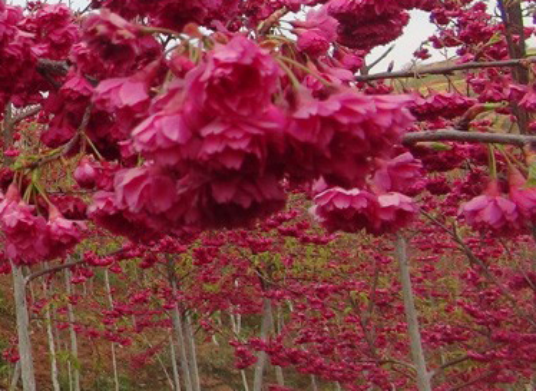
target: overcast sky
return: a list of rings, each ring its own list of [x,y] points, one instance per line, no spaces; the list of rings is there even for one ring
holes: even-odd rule
[[[395,69],[399,69],[410,63],[413,57],[412,55],[415,50],[419,48],[420,44],[435,32],[435,26],[429,22],[429,14],[421,11],[412,11],[409,25],[405,28],[404,33],[399,39],[387,46],[377,48],[372,52],[368,61],[370,63],[380,56],[390,46],[394,44],[395,48],[384,61],[378,65],[375,71],[383,71],[391,61],[394,61]],[[440,61],[445,59],[444,53],[435,50],[431,52],[433,57],[426,61]],[[72,7],[77,8],[83,8],[88,4],[89,0],[71,0]],[[24,5],[27,0],[10,0],[12,4]],[[495,6],[497,0],[485,0],[489,5],[490,8]],[[57,0],[49,0],[48,3],[56,3],[61,2],[69,4],[68,0],[59,1]],[[451,56],[455,53],[451,52],[446,54]],[[376,0],[380,2],[386,0]],[[526,21],[531,23],[530,19]]]

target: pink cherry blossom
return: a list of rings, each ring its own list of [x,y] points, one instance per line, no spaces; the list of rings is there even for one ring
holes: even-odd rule
[[[477,196],[461,206],[458,214],[463,216],[468,224],[479,230],[490,230],[505,232],[509,230],[512,232],[520,228],[519,213],[517,205],[509,199],[503,196],[500,192],[496,181],[491,181],[488,186],[484,194]]]
[[[270,106],[272,95],[277,87],[277,82],[280,72],[275,62],[269,54],[252,41],[241,35],[236,35],[225,45],[217,45],[215,49],[208,54],[206,62],[190,72],[187,78],[187,90],[191,97],[196,100],[197,107],[210,115],[216,114],[249,116],[258,114]]]

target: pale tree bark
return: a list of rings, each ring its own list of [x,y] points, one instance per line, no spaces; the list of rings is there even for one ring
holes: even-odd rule
[[[526,57],[526,50],[523,18],[521,5],[521,1],[510,1],[498,0],[498,5],[500,13],[507,34],[505,34],[508,47],[509,55],[512,59],[520,59]],[[517,119],[520,132],[523,134],[528,132],[528,126],[530,119],[527,111],[515,103],[511,103],[512,110]],[[523,67],[515,67],[512,71],[512,75],[515,82],[522,85],[529,85],[529,72],[527,68]],[[519,37],[519,42],[516,42],[514,38],[515,36]]]
[[[76,332],[74,326],[76,319],[74,313],[72,304],[68,300],[67,305],[67,309],[69,326],[69,330],[71,350],[71,354],[75,361],[75,365],[71,365],[72,369],[72,375],[73,385],[74,391],[81,391],[80,382],[80,375],[78,357],[78,348],[77,337]],[[65,269],[65,280],[67,295],[70,296],[73,294],[73,289],[71,283],[71,274],[69,269]]]
[[[263,351],[258,353],[258,360],[255,367],[253,391],[262,391],[263,387],[264,375],[268,362],[268,358],[267,354]],[[268,338],[269,332],[273,322],[271,302],[269,298],[263,298],[263,310],[262,317],[260,335],[260,339],[265,342]]]
[[[310,375],[311,383],[311,391],[318,391],[318,387],[315,375]]]
[[[180,382],[177,359],[176,360],[175,342],[173,339],[171,334],[170,333],[169,338],[170,350],[173,375],[173,383],[174,381],[173,387],[174,391],[181,391]]]
[[[51,309],[51,305],[52,304],[48,303],[46,309],[45,315],[50,358],[51,370],[51,378],[54,391],[61,391],[59,382],[58,377],[58,371],[56,351],[55,342],[52,324]],[[46,282],[44,280],[43,285],[43,291],[45,295],[46,300],[50,299],[49,298],[49,289]]]
[[[116,354],[115,343],[111,341],[112,367],[113,371],[115,391],[119,391],[120,387],[118,374]],[[114,305],[113,304],[113,298],[109,278],[109,273],[108,269],[105,269],[105,281],[108,303],[110,310],[113,310]]]
[[[280,334],[283,328],[283,323],[280,305],[277,309],[276,313],[276,317],[272,316],[273,319],[272,330],[274,334]],[[284,373],[283,368],[280,366],[275,366],[275,368],[276,380],[278,385],[283,387],[285,386]]]
[[[186,334],[188,347],[189,365],[192,380],[192,384],[194,391],[201,391],[200,384],[200,380],[197,359],[196,347],[195,340],[195,336],[192,329],[191,317],[187,313],[183,318],[185,334]]]
[[[13,370],[13,372],[9,389],[9,391],[15,391],[17,390],[17,386],[19,382],[21,375],[21,368],[20,361],[15,364],[14,372]]]
[[[156,358],[160,365],[165,375],[171,390],[174,391],[181,391],[180,387],[180,383],[178,381],[178,377],[176,379],[172,380],[170,376],[169,375],[168,371],[164,362],[160,356],[160,354],[156,354]],[[149,346],[152,350],[153,346],[147,338],[147,337],[143,336],[144,339],[148,346]],[[172,336],[170,333],[169,337],[171,344],[173,344],[173,341]],[[174,355],[174,349],[173,345],[171,345],[172,350],[172,354]],[[174,356],[172,356],[172,361],[173,363],[173,358]],[[176,363],[176,358],[175,360],[175,365]]]
[[[419,391],[432,391],[430,376],[427,370],[425,358],[422,345],[418,319],[411,282],[409,265],[407,253],[407,244],[403,236],[398,235],[396,240],[395,247],[396,256],[399,266],[401,284],[408,331],[410,342],[411,353],[413,361],[417,374],[417,386]]]
[[[230,312],[229,317],[231,324],[233,332],[236,338],[238,338],[240,334],[240,326],[238,321],[240,314],[236,315],[236,320],[234,315]],[[243,385],[244,389],[244,391],[249,391],[249,385],[246,372],[244,369],[241,369],[240,372]]]
[[[36,385],[30,334],[30,329],[28,309],[25,286],[24,276],[21,268],[11,262],[13,280],[16,311],[18,342],[18,347],[20,359],[21,374],[24,391],[36,391]]]
[[[172,261],[168,261],[168,276],[172,291],[173,297],[175,301],[172,311],[172,322],[175,335],[179,348],[181,372],[182,372],[182,378],[184,382],[185,391],[193,391],[192,381],[188,362],[188,358],[183,329],[178,303],[176,302],[177,290],[176,278],[174,273]]]

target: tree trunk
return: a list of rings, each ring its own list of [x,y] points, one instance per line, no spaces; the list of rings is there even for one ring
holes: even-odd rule
[[[510,1],[498,0],[498,5],[500,13],[506,32],[506,39],[508,47],[509,55],[512,59],[517,59],[526,57],[525,37],[522,10],[520,1]],[[520,133],[523,134],[528,133],[528,126],[530,119],[527,111],[515,103],[511,103],[512,109],[517,119]],[[522,66],[512,68],[512,75],[515,82],[522,85],[529,85],[529,73],[528,69]],[[519,36],[519,42],[515,42],[514,36]]]
[[[173,310],[172,311],[172,322],[175,335],[179,347],[180,363],[183,381],[186,391],[193,391],[192,381],[188,362],[188,358],[183,329],[178,303],[176,302],[177,290],[176,278],[173,269],[172,261],[168,261],[168,276],[172,291],[173,297],[175,301]]]
[[[21,374],[24,391],[36,391],[36,385],[30,335],[30,328],[28,310],[26,297],[25,284],[22,268],[17,267],[12,261],[11,263],[13,277],[17,324],[18,344],[18,349],[20,357]]]
[[[401,283],[409,337],[412,357],[417,373],[417,385],[419,391],[432,391],[430,377],[427,371],[425,359],[422,346],[418,320],[411,283],[410,272],[407,254],[406,241],[401,235],[398,234],[395,247],[397,260],[399,264],[400,276]]]
[[[46,320],[47,333],[49,348],[51,368],[51,378],[54,391],[61,391],[59,382],[58,377],[58,370],[56,352],[54,335],[53,331],[52,322],[50,303],[48,303],[45,314]],[[49,299],[48,288],[46,282],[43,282],[43,289],[45,296],[47,300]]]
[[[173,386],[174,391],[181,391],[180,383],[180,379],[178,370],[178,366],[176,356],[175,347],[175,343],[173,339],[171,333],[169,336],[170,351],[171,353],[171,359],[173,374],[174,388]]]
[[[311,383],[311,391],[318,391],[318,387],[315,375],[310,375]]]
[[[74,313],[72,304],[68,301],[67,306],[70,339],[71,349],[71,354],[74,360],[75,360],[74,365],[71,365],[72,369],[72,378],[74,387],[74,391],[80,391],[80,375],[78,357],[78,352],[77,337],[76,332],[74,326],[76,319]],[[69,269],[65,269],[65,279],[67,295],[70,296],[74,293],[71,285],[71,274]]]
[[[192,384],[194,391],[201,391],[199,373],[197,359],[195,340],[195,336],[192,329],[191,322],[191,318],[188,314],[183,317],[184,323],[184,329],[186,333],[187,341],[188,345],[189,367],[191,375],[192,380]]]
[[[257,363],[255,367],[253,391],[262,391],[263,385],[264,375],[268,360],[267,354],[263,351],[258,353],[258,359]],[[263,310],[260,337],[261,341],[266,341],[268,337],[269,331],[271,327],[273,322],[272,317],[272,312],[271,301],[267,298],[263,298]]]
[[[115,347],[115,343],[111,342],[112,367],[114,379],[115,391],[119,391],[120,387],[118,374],[116,354]],[[109,307],[112,311],[114,306],[113,303],[113,298],[110,285],[109,278],[109,273],[108,269],[105,269],[105,282],[108,301]]]
[[[13,372],[9,389],[9,391],[15,391],[17,390],[17,386],[19,382],[21,375],[21,368],[20,361],[15,364],[14,372],[13,370]]]

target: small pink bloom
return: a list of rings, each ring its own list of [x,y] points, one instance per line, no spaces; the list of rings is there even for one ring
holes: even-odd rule
[[[86,227],[81,221],[69,220],[63,217],[55,207],[51,207],[49,210],[49,220],[47,224],[47,238],[46,242],[48,250],[47,258],[55,258],[64,256],[66,252],[70,250],[80,242],[82,236],[82,232]]]
[[[177,199],[175,184],[171,177],[167,176],[156,167],[148,166],[134,168],[121,170],[115,176],[114,184],[116,195],[116,205],[121,209],[125,209],[133,213],[138,213],[142,211],[157,214],[165,212],[169,210]]]
[[[510,168],[508,177],[509,187],[509,192],[510,200],[516,204],[518,211],[522,217],[528,220],[528,222],[533,221],[536,217],[536,188],[527,186],[527,181],[519,171],[514,168]]]
[[[74,178],[80,187],[87,189],[91,189],[95,187],[96,183],[97,175],[97,171],[91,163],[89,157],[83,157],[80,161],[78,165],[73,174]]]
[[[221,114],[226,116],[231,115],[252,116],[261,113],[269,107],[274,93],[277,89],[280,72],[278,67],[268,52],[261,48],[253,41],[241,35],[236,35],[225,45],[217,45],[215,49],[208,54],[206,62],[190,72],[187,76],[187,84],[186,89],[198,108],[209,115]]]
[[[375,200],[373,195],[369,192],[357,189],[348,190],[338,187],[327,190],[321,193],[314,198],[315,205],[311,210],[323,226],[332,231],[340,230],[348,232],[357,232],[371,227],[370,213],[374,207]]]
[[[192,137],[192,133],[186,117],[182,113],[172,114],[167,114],[160,112],[149,117],[138,125],[132,132],[133,142],[133,147],[138,151],[149,157],[153,157],[159,164],[168,165],[174,165],[182,158],[181,151],[181,146],[185,145]]]
[[[378,166],[379,166],[374,174],[373,181],[374,185],[383,192],[396,191],[404,191],[409,189],[414,185],[421,175],[422,166],[420,162],[413,157],[411,153],[407,152],[389,160],[378,159],[377,162]]]
[[[459,214],[464,216],[467,223],[477,230],[489,230],[505,232],[509,230],[516,230],[520,227],[519,212],[515,203],[501,194],[496,181],[491,181],[483,194],[474,198],[460,207]]]
[[[394,192],[378,195],[377,200],[378,209],[375,212],[376,221],[375,221],[373,233],[380,234],[387,232],[395,232],[411,223],[418,209],[413,199],[405,195]]]

